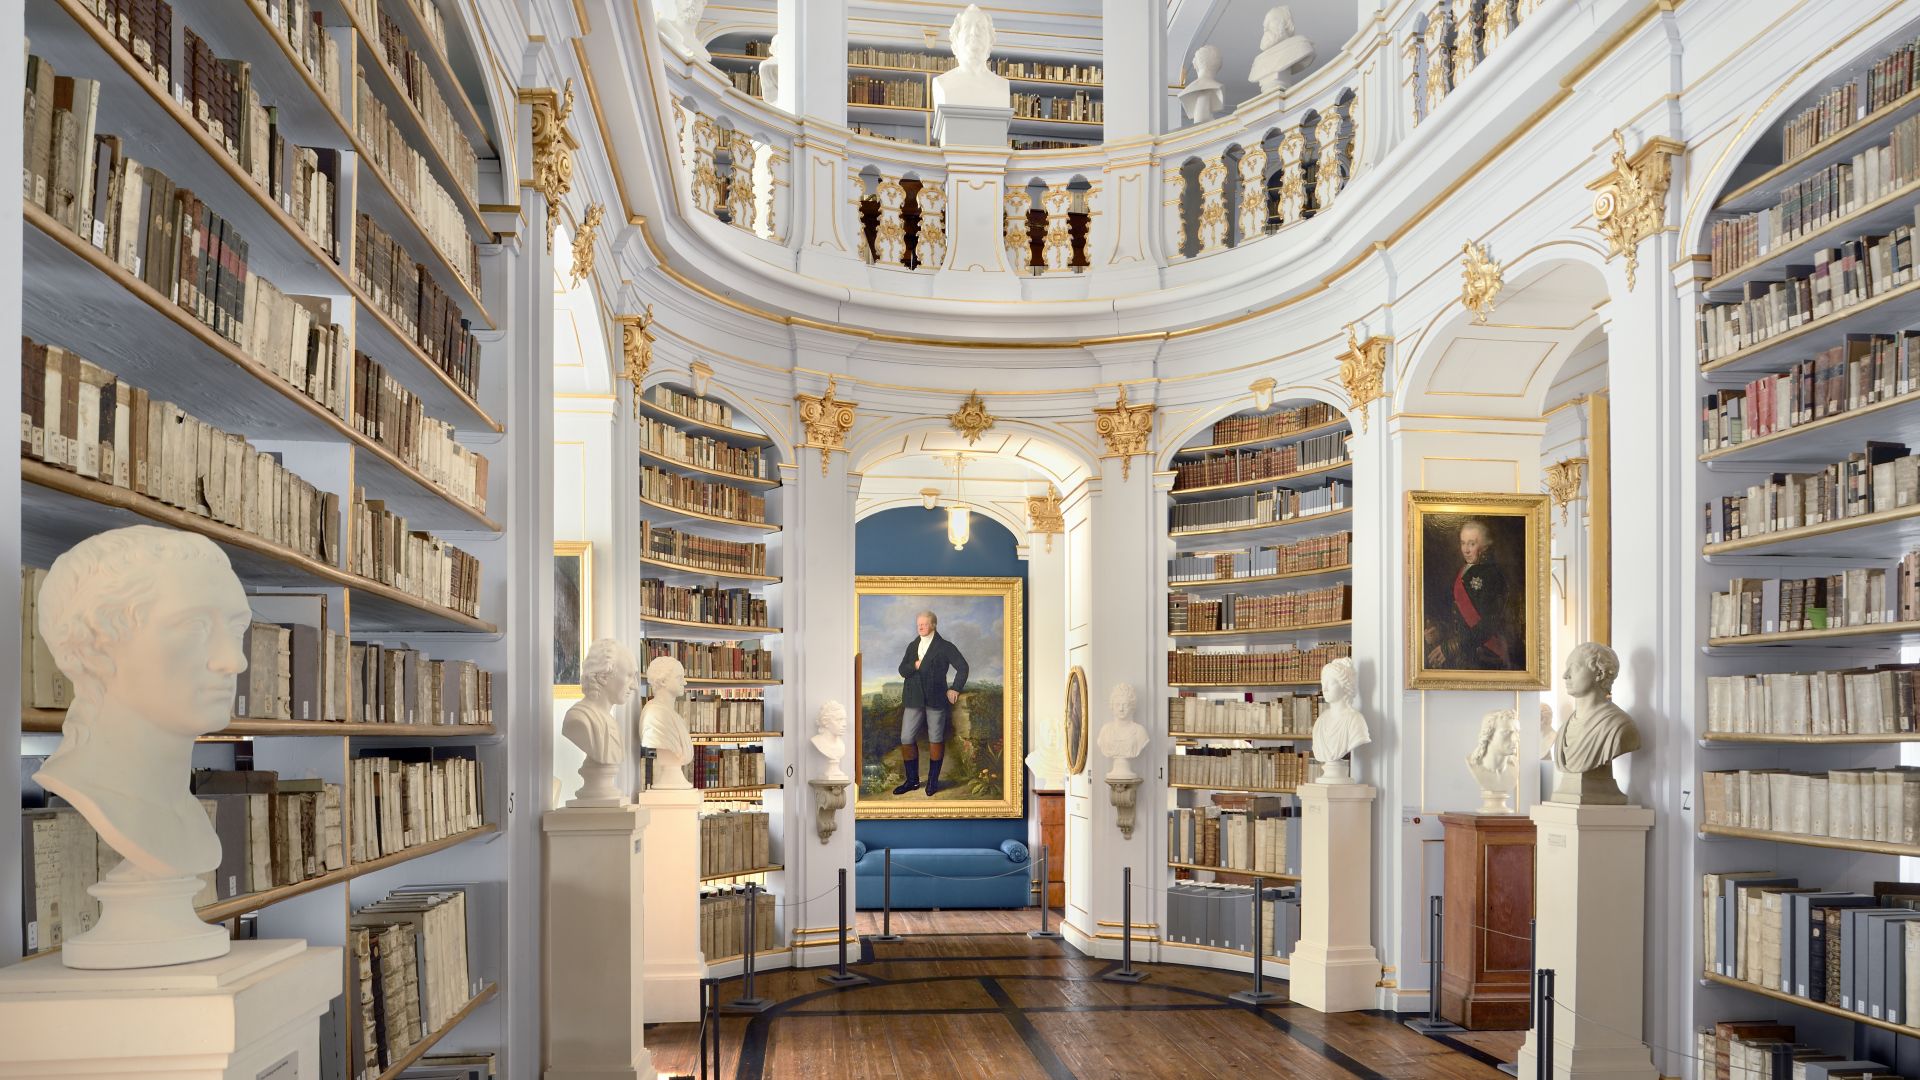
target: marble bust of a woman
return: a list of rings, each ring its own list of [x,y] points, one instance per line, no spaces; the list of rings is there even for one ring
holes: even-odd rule
[[[685,770],[694,755],[687,723],[677,710],[677,701],[685,691],[686,675],[684,665],[672,656],[659,656],[650,661],[645,672],[651,695],[641,715],[642,745],[655,751],[652,787],[657,789],[684,790],[692,787]]]
[[[1329,662],[1322,668],[1321,681],[1325,706],[1314,723],[1312,737],[1312,758],[1323,766],[1317,782],[1324,784],[1353,784],[1348,754],[1371,741],[1366,719],[1357,708],[1357,678],[1352,658],[1342,657]]]
[[[1618,657],[1608,646],[1593,641],[1577,645],[1568,655],[1563,678],[1574,708],[1554,739],[1554,753],[1557,782],[1549,802],[1608,805],[1627,802],[1612,776],[1611,761],[1641,747],[1632,717],[1611,700],[1611,690],[1619,669]]]

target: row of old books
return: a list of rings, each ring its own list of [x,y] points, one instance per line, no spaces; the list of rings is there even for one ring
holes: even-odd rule
[[[441,91],[432,73],[432,67],[396,21],[383,11],[377,13],[377,29],[372,43],[424,126],[427,137],[440,154],[467,199],[472,201],[478,189],[478,155]],[[416,11],[435,5],[413,5]],[[444,43],[436,50],[444,56]]]
[[[1174,534],[1281,523],[1346,509],[1350,506],[1351,485],[1339,480],[1332,480],[1322,486],[1301,491],[1280,487],[1222,499],[1172,504],[1169,509],[1169,529]]]
[[[908,78],[887,78],[864,75],[850,75],[847,81],[847,103],[857,105],[880,105],[902,108],[927,109],[931,107],[929,86],[924,80]]]
[[[406,518],[387,510],[383,501],[367,499],[363,488],[356,488],[351,506],[353,538],[350,572],[391,586],[419,600],[454,610],[472,618],[479,614],[480,563],[474,556],[431,534],[409,530]]]
[[[721,73],[726,76],[735,89],[754,97],[760,97],[762,93],[762,83],[760,73],[757,66],[746,70],[725,70]]]
[[[316,779],[280,777],[274,770],[196,770],[191,784],[197,797],[218,807],[213,820],[222,845],[222,858],[215,880],[217,898],[224,899],[299,883],[346,867],[347,855],[343,840],[342,787]]]
[[[309,0],[249,0],[265,16],[270,27],[291,49],[294,56],[305,69],[328,102],[337,104],[341,99],[339,40],[328,31],[342,29],[342,24],[327,25],[321,10]]]
[[[405,249],[366,214],[357,216],[354,246],[354,282],[371,297],[374,306],[391,320],[459,390],[471,396],[477,393],[479,346],[471,331],[471,323],[426,267],[415,262]]]
[[[1884,144],[1866,148],[1847,161],[1835,163],[1784,185],[1774,206],[1714,222],[1710,232],[1711,274],[1723,275],[1812,236],[1870,204],[1920,180],[1920,115],[1898,123]]]
[[[1179,592],[1168,594],[1168,628],[1171,633],[1191,632],[1272,630],[1319,626],[1347,619],[1351,616],[1350,586],[1339,584],[1320,589],[1273,594],[1227,594],[1214,598],[1202,598]]]
[[[1219,789],[1290,791],[1311,779],[1310,755],[1304,751],[1274,748],[1249,749],[1188,745],[1168,757],[1168,779],[1170,783],[1204,786]]]
[[[370,165],[387,181],[400,205],[407,210],[432,245],[468,286],[479,292],[478,249],[468,231],[463,205],[440,183],[429,162],[405,132],[390,119],[385,106],[361,72],[356,74],[355,133]]]
[[[350,761],[349,794],[352,801],[350,855],[355,863],[373,860],[478,828],[484,824],[478,764],[471,747],[401,748],[364,754]]]
[[[643,520],[641,529],[645,538],[643,549],[649,558],[690,568],[760,575],[766,575],[766,544],[724,540],[661,526],[650,526]]]
[[[765,731],[766,713],[763,691],[755,689],[718,689],[690,693],[683,699],[680,710],[692,734],[751,734]]]
[[[1104,120],[1104,104],[1102,99],[1087,91],[1079,90],[1070,95],[1050,95],[1015,92],[1010,95],[1015,118],[1061,120],[1098,123]]]
[[[725,403],[704,397],[684,393],[665,385],[656,385],[643,392],[641,399],[659,408],[690,420],[720,427],[733,427],[733,407]]]
[[[402,646],[355,642],[350,646],[348,690],[356,718],[363,722],[447,726],[489,725],[494,722],[494,676],[470,660],[435,660],[418,650]]]
[[[338,496],[320,490],[281,466],[279,455],[257,450],[243,437],[205,423],[65,349],[22,338],[21,379],[22,456],[147,497],[241,531],[308,558],[338,564]]]
[[[358,430],[389,450],[456,501],[484,513],[486,505],[489,470],[487,457],[459,443],[454,425],[427,415],[423,400],[387,371],[383,364],[358,351],[354,355],[354,389],[351,421]]]
[[[646,663],[659,656],[671,656],[680,661],[690,678],[707,678],[764,681],[773,679],[772,652],[760,647],[757,639],[738,642],[701,642],[649,637],[645,642]]]
[[[1704,824],[1799,835],[1911,845],[1920,844],[1920,766],[1880,769],[1844,769],[1820,774],[1767,770],[1714,771],[1702,773],[1702,820]]]
[[[1787,161],[1800,157],[1822,142],[1854,123],[1859,117],[1859,88],[1857,82],[1850,81],[1833,87],[1812,104],[1781,123],[1782,155]]]
[[[775,463],[771,455],[758,447],[742,448],[712,437],[682,431],[669,423],[643,416],[638,426],[641,449],[686,464],[754,479],[773,479]]]
[[[720,789],[761,786],[768,782],[764,747],[756,745],[724,745],[703,743],[693,746],[694,754],[688,766],[693,787],[701,789]]]
[[[1175,464],[1174,491],[1284,477],[1329,467],[1347,461],[1346,436],[1333,432],[1280,446],[1227,452]]]
[[[83,7],[91,17],[111,34],[139,63],[143,71],[160,86],[170,88],[173,84],[173,13],[171,5],[164,0],[84,0]]]
[[[640,495],[651,502],[695,513],[749,523],[765,523],[766,499],[731,486],[678,475],[667,470],[643,464],[640,469]]]
[[[1920,619],[1920,588],[1916,588],[1916,573],[1920,573],[1920,552],[1908,552],[1894,571],[1894,589],[1889,596],[1889,570],[1877,568],[1857,568],[1830,575],[1800,579],[1731,579],[1727,591],[1714,593],[1710,605],[1710,637],[1729,638],[1761,634],[1853,628]]]
[[[1719,518],[1713,516],[1714,503],[1707,503],[1709,542],[1758,536],[1891,511],[1920,502],[1920,457],[1910,453],[1904,444],[1872,442],[1846,459],[1811,472],[1769,474],[1764,480],[1748,486],[1743,494],[1724,496],[1719,500]]]
[[[1249,805],[1233,808],[1211,806],[1174,808],[1168,812],[1168,861],[1193,865],[1281,874],[1297,874],[1294,863],[1299,851],[1299,817],[1281,796],[1260,796],[1248,800]]]
[[[479,990],[469,955],[469,885],[418,885],[392,890],[384,899],[357,909],[350,919],[348,944],[354,985],[347,996],[351,1010],[350,1029],[353,1033],[352,1075],[358,1080],[366,1080],[393,1066],[419,1041],[445,1027]]]
[[[1885,1080],[1896,1080],[1900,1073],[1877,1062],[1855,1058],[1796,1042],[1794,1025],[1765,1021],[1721,1021],[1696,1033],[1701,1080]],[[1776,1066],[1776,1051],[1783,1051],[1788,1065],[1783,1073]]]
[[[1696,343],[1699,362],[1706,365],[1818,320],[1868,302],[1911,282],[1914,276],[1914,224],[1903,224],[1887,234],[1864,236],[1813,252],[1809,263],[1785,267],[1782,280],[1747,282],[1737,300],[1704,302],[1696,317]],[[1920,203],[1915,204],[1916,224],[1920,224]]]
[[[1167,704],[1168,730],[1170,735],[1197,734],[1284,736],[1309,736],[1323,700],[1319,695],[1282,693],[1267,701],[1205,699],[1187,695],[1171,696]]]
[[[700,943],[707,964],[745,955],[749,932],[748,891],[745,886],[703,887],[700,896]],[[777,904],[773,896],[761,889],[753,893],[752,934],[756,952],[765,953],[778,947]]]
[[[1212,425],[1211,443],[1222,445],[1280,437],[1330,424],[1339,419],[1339,414],[1330,406],[1320,402],[1304,406],[1265,413],[1245,414],[1226,417]]]
[[[675,587],[657,578],[643,578],[640,584],[642,615],[716,625],[755,629],[767,627],[769,615],[767,601],[746,589],[726,589],[709,586]]]
[[[1330,660],[1351,655],[1351,642],[1322,642],[1306,649],[1292,648],[1269,652],[1221,652],[1184,648],[1168,652],[1168,681],[1173,684],[1309,684],[1318,682],[1321,668]]]
[[[1306,538],[1286,545],[1264,545],[1249,549],[1176,555],[1168,561],[1168,582],[1173,583],[1253,579],[1344,567],[1351,563],[1351,532],[1343,532]]]
[[[1920,712],[1920,666],[1905,664],[1867,668],[1799,673],[1778,672],[1708,677],[1707,731],[1721,733],[1787,735],[1871,735],[1916,732],[1916,714]]]
[[[1912,1025],[1920,1007],[1920,931],[1911,925],[1920,918],[1920,887],[1907,883],[1875,882],[1867,892],[1800,885],[1799,878],[1769,870],[1710,873],[1702,876],[1704,958],[1709,972],[1894,1024]]]
[[[700,864],[702,876],[715,876],[759,869],[772,865],[770,837],[770,815],[763,811],[720,811],[700,814]]]
[[[1253,907],[1256,890],[1250,885],[1180,880],[1167,887],[1165,925],[1161,935],[1168,942],[1251,953],[1253,946]],[[1289,956],[1300,935],[1300,908],[1297,888],[1265,886],[1260,890],[1262,913],[1262,956],[1282,960]]]
[[[1847,333],[1844,345],[1836,345],[1813,358],[1797,362],[1785,372],[1764,374],[1740,387],[1717,391],[1704,397],[1701,424],[1702,452],[1711,452],[1896,398],[1920,389],[1920,356],[1914,355],[1920,331],[1907,330],[1892,334]]]

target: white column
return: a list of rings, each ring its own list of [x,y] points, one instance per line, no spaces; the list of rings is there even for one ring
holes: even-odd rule
[[[774,104],[794,114],[842,125],[846,124],[846,0],[779,0],[776,25],[784,53],[779,92]]]
[[[1035,788],[1058,789],[1064,778],[1064,697],[1067,666],[1066,571],[1066,537],[1052,536],[1050,551],[1047,538],[1032,534],[1027,537],[1028,605],[1028,701],[1030,782]],[[1065,853],[1051,852],[1056,861]],[[1148,687],[1138,687],[1145,697]]]
[[[1103,137],[1107,143],[1131,141],[1163,131],[1165,90],[1169,74],[1165,53],[1166,0],[1101,0],[1103,65],[1106,76],[1103,87],[1104,120]]]
[[[1110,152],[1103,174],[1095,179],[1099,216],[1090,219],[1088,273],[1096,278],[1092,288],[1120,292],[1156,287],[1162,256],[1157,223],[1165,186],[1152,166],[1150,137],[1166,130],[1165,84],[1171,79],[1165,49],[1166,6],[1164,0],[1103,0],[1104,144],[1132,144]]]
[[[547,1014],[544,1080],[651,1080],[654,1075],[650,1052],[644,1048],[644,1004],[642,934],[643,863],[641,838],[648,812],[632,805],[600,808],[568,808],[549,812],[542,818],[546,842],[546,934],[544,992]]]

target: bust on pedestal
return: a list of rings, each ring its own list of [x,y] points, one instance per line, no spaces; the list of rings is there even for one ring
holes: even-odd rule
[[[1517,709],[1492,711],[1484,716],[1475,747],[1466,757],[1466,765],[1481,789],[1481,803],[1478,812],[1482,814],[1505,815],[1512,813],[1512,790],[1518,759],[1519,722]]]
[[[1372,891],[1371,887],[1372,807],[1376,789],[1353,781],[1346,755],[1371,740],[1366,720],[1357,707],[1357,679],[1352,659],[1340,657],[1322,668],[1322,688],[1327,704],[1314,724],[1313,757],[1322,763],[1320,779],[1297,788],[1302,807],[1301,938],[1291,957],[1290,995],[1296,1002],[1323,1012],[1350,1011],[1377,1007],[1380,963],[1371,941]]]
[[[775,32],[770,39],[768,53],[758,66],[761,84],[761,98],[770,103],[778,104],[785,50],[781,34]]]
[[[988,59],[995,36],[990,16],[975,4],[970,4],[954,17],[949,33],[951,50],[957,66],[931,80],[934,113],[933,138],[938,145],[990,146],[1004,151],[1012,112],[1010,81],[988,69]]]
[[[1148,740],[1147,729],[1132,718],[1138,698],[1132,684],[1120,683],[1111,688],[1109,701],[1112,718],[1100,728],[1096,739],[1102,754],[1110,759],[1109,769],[1104,779],[1110,790],[1110,800],[1116,812],[1116,823],[1125,839],[1130,839],[1135,826],[1138,789],[1142,781],[1133,768],[1133,761],[1143,750]]]
[[[698,29],[707,0],[652,0],[657,28],[663,41],[696,62],[707,62],[711,55],[700,39]]]
[[[1553,740],[1557,780],[1551,801],[1579,805],[1619,805],[1627,803],[1612,774],[1611,761],[1640,748],[1638,734],[1630,716],[1610,700],[1611,689],[1619,669],[1618,658],[1608,646],[1589,641],[1576,646],[1568,655],[1564,677],[1574,710]]]
[[[655,750],[653,786],[637,795],[635,802],[647,811],[642,842],[646,883],[643,903],[645,1015],[649,1022],[690,1022],[699,1019],[699,984],[705,968],[699,946],[698,900],[700,879],[698,815],[703,795],[690,784],[684,768],[694,754],[686,722],[677,712],[676,703],[685,690],[685,667],[671,656],[660,656],[648,663],[646,674],[652,696],[641,713],[642,744]]]
[[[1326,705],[1312,727],[1312,758],[1322,766],[1316,782],[1329,785],[1354,783],[1349,756],[1353,750],[1371,742],[1367,721],[1357,708],[1357,676],[1352,658],[1342,657],[1328,662],[1321,671],[1322,695]]]
[[[603,807],[627,805],[628,799],[618,784],[618,772],[628,758],[624,726],[613,713],[632,697],[639,671],[632,653],[616,639],[604,638],[592,643],[582,665],[582,699],[568,710],[563,720],[562,734],[583,752],[585,759],[579,771],[583,783],[576,797],[568,802],[568,807]]]
[[[666,790],[685,790],[692,787],[685,770],[694,754],[687,722],[677,713],[677,701],[684,693],[686,685],[685,667],[671,656],[660,656],[651,661],[645,671],[651,695],[641,714],[641,745],[655,750],[652,788]]]
[[[1269,10],[1264,19],[1260,49],[1250,69],[1248,79],[1259,86],[1261,93],[1271,92],[1290,85],[1300,72],[1315,59],[1315,49],[1311,40],[1297,33],[1289,7],[1282,5]]]
[[[816,832],[821,843],[826,844],[837,829],[837,812],[846,806],[846,792],[851,780],[841,765],[846,753],[847,712],[844,704],[829,699],[822,706],[817,717],[817,732],[809,741],[825,760],[826,768],[820,777],[808,780],[809,786],[814,790],[816,803]]]
[[[1195,51],[1192,57],[1194,76],[1179,93],[1179,100],[1189,122],[1195,124],[1207,123],[1223,110],[1225,87],[1217,78],[1222,62],[1220,50],[1212,45],[1204,45]]]

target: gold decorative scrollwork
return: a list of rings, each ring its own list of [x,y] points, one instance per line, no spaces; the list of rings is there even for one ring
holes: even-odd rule
[[[1606,237],[1612,254],[1625,254],[1628,290],[1636,288],[1639,243],[1664,229],[1667,197],[1671,176],[1671,159],[1685,152],[1684,144],[1666,137],[1651,138],[1629,157],[1622,133],[1617,129],[1611,134],[1616,148],[1611,158],[1613,167],[1608,174],[1587,186],[1596,193],[1592,210],[1600,232]]]
[[[1349,398],[1350,413],[1357,414],[1364,432],[1369,428],[1369,405],[1384,396],[1383,376],[1389,339],[1383,336],[1372,336],[1363,341],[1358,339],[1354,325],[1347,326],[1347,351],[1341,355],[1338,377]]]
[[[1053,537],[1064,533],[1064,516],[1059,493],[1053,484],[1049,482],[1047,494],[1038,496],[1028,496],[1026,501],[1030,532],[1044,535],[1047,553],[1052,551]]]
[[[1108,453],[1104,457],[1118,457],[1122,460],[1123,480],[1130,478],[1131,457],[1149,453],[1149,443],[1156,406],[1152,404],[1128,404],[1126,386],[1121,384],[1116,405],[1109,407],[1096,407],[1093,411],[1096,418],[1096,432],[1105,441]]]
[[[605,213],[603,205],[595,203],[588,208],[573,242],[572,257],[572,275],[576,286],[588,279],[592,272],[595,259],[595,243],[598,228],[604,219]]]
[[[1562,526],[1568,524],[1569,504],[1579,496],[1588,459],[1584,457],[1572,457],[1547,466],[1542,471],[1551,504],[1560,511]]]
[[[993,427],[997,419],[989,413],[978,393],[973,391],[959,409],[948,417],[951,427],[965,439],[970,446],[976,443],[987,430]]]
[[[854,424],[857,404],[837,400],[835,380],[831,377],[824,395],[800,394],[796,396],[800,418],[805,428],[805,435],[802,446],[817,448],[820,452],[821,473],[824,478],[828,473],[830,454],[834,451],[846,452],[844,442],[846,434]]]
[[[531,134],[533,157],[532,186],[545,197],[547,218],[546,239],[548,253],[552,254],[559,203],[572,188],[573,165],[572,154],[580,145],[565,127],[575,104],[573,82],[569,78],[562,93],[550,88],[523,90],[519,99],[531,106]]]
[[[633,415],[636,422],[640,419],[639,405],[644,381],[651,367],[654,336],[649,329],[654,319],[653,305],[648,304],[643,315],[625,315],[617,317],[622,329],[622,345],[623,367],[619,376],[630,384]]]
[[[1494,308],[1496,298],[1504,286],[1502,266],[1491,257],[1485,245],[1469,241],[1463,245],[1462,272],[1462,304],[1474,314],[1474,323],[1485,324]]]

